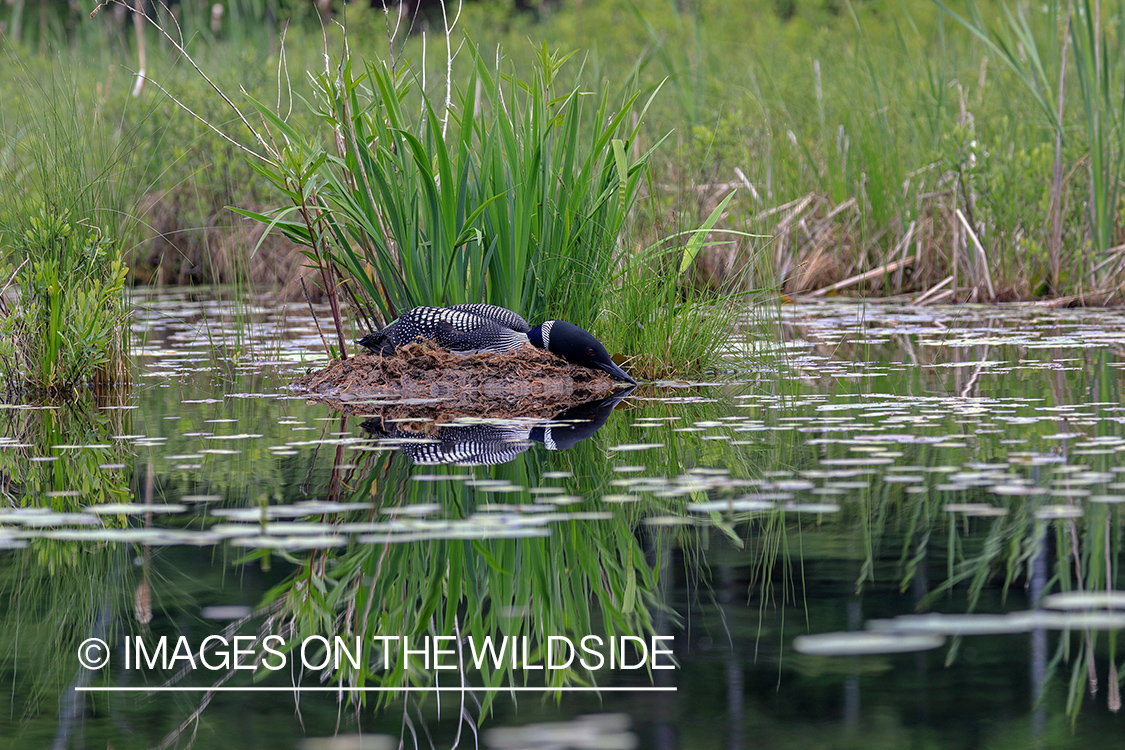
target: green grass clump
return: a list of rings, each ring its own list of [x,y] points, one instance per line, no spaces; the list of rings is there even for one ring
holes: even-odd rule
[[[6,181],[23,189],[8,190],[0,214],[0,282],[6,295],[0,295],[0,361],[10,394],[21,391],[50,399],[69,398],[81,384],[100,385],[127,381],[126,335],[128,320],[124,296],[127,268],[122,258],[121,241],[129,232],[130,200],[120,184],[128,173],[127,153],[121,150],[129,138],[81,100],[73,80],[49,77],[41,81],[28,72],[22,86],[27,102],[38,103],[36,120],[24,119],[29,124],[4,144],[10,156]]]
[[[519,311],[530,320],[565,319],[595,330],[601,314],[617,305],[623,292],[638,309],[637,323],[662,306],[658,340],[631,337],[618,343],[636,353],[638,341],[654,343],[638,361],[643,375],[711,364],[718,346],[713,338],[698,336],[697,319],[677,299],[684,267],[669,276],[626,245],[625,235],[642,187],[649,185],[648,160],[654,148],[640,149],[639,131],[653,94],[643,104],[636,90],[612,98],[604,84],[591,94],[580,84],[582,71],[564,79],[563,70],[570,57],[539,48],[529,77],[499,59],[495,70],[469,42],[470,68],[452,103],[428,94],[415,71],[380,61],[361,64],[349,55],[313,79],[319,117],[334,138],[301,132],[266,105],[251,99],[251,104],[269,129],[260,140],[272,145],[258,170],[288,198],[291,204],[271,214],[242,212],[278,227],[306,248],[334,308],[337,353],[347,353],[347,339],[336,293],[350,301],[362,325],[374,329],[414,306],[487,302]],[[662,360],[685,346],[693,355],[676,362]],[[708,320],[730,322],[712,310]]]
[[[636,93],[612,104],[606,92],[589,98],[576,81],[563,82],[560,72],[569,55],[554,56],[543,47],[531,78],[492,71],[473,47],[474,65],[454,106],[445,106],[424,90],[415,71],[378,62],[361,64],[347,56],[338,64],[339,75],[317,75],[315,84],[320,118],[338,136],[335,153],[320,146],[326,139],[297,131],[264,105],[254,102],[257,112],[277,132],[262,140],[287,143],[260,169],[293,203],[273,217],[250,213],[281,228],[307,248],[328,289],[338,273],[361,316],[370,325],[384,322],[415,306],[484,302],[502,305],[535,319],[547,312],[589,326],[595,318],[620,255],[618,242],[645,175],[647,155],[634,156]]]
[[[127,381],[127,361],[124,341],[127,318],[123,297],[127,270],[114,243],[103,236],[98,228],[71,222],[67,212],[44,212],[29,218],[15,250],[23,259],[15,271],[0,272],[19,292],[18,302],[0,304],[0,354],[9,384],[49,397],[69,396],[81,383],[108,384]]]

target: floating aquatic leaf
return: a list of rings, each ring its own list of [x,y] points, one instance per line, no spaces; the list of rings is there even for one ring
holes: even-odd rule
[[[626,494],[608,494],[601,497],[602,502],[609,503],[630,503],[639,501],[641,499],[638,495]]]
[[[924,651],[940,647],[945,641],[944,636],[933,634],[906,634],[859,631],[843,631],[838,632],[799,636],[793,642],[794,649],[800,653],[811,655],[834,656],[902,653]]]
[[[519,504],[491,503],[484,503],[478,507],[478,512],[487,513],[524,513],[545,512],[553,510],[553,506],[533,503]]]
[[[476,489],[489,490],[501,489],[512,486],[511,483],[505,480],[497,480],[471,477],[463,481],[465,485]]]
[[[200,619],[219,621],[228,621],[237,620],[250,617],[254,611],[251,607],[243,605],[213,605],[200,608]]]
[[[1118,590],[1106,591],[1077,591],[1054,593],[1043,598],[1043,606],[1051,609],[1062,610],[1119,609],[1125,609],[1125,591]]]
[[[1125,612],[1113,611],[1058,611],[1036,610],[1012,614],[1026,624],[1026,629],[1085,630],[1125,630]]]
[[[798,492],[812,489],[815,485],[813,482],[806,480],[784,480],[773,482],[763,486],[763,489],[785,492]]]
[[[779,510],[783,510],[787,512],[823,514],[840,512],[841,507],[837,504],[833,503],[796,503],[790,502],[779,506]]]
[[[1036,509],[1035,516],[1040,519],[1068,519],[1079,518],[1084,515],[1084,511],[1080,506],[1062,505],[1048,505]]]
[[[666,447],[664,443],[637,443],[635,444],[622,444],[614,446],[610,446],[609,450],[616,452],[625,452],[649,450],[662,448]]]
[[[988,517],[1001,516],[1006,516],[1010,511],[1006,508],[999,507],[984,503],[950,503],[942,506],[943,511],[951,513],[958,513],[970,516]]]
[[[181,502],[190,503],[199,503],[218,502],[223,500],[222,495],[209,495],[196,494],[192,495],[184,495],[180,497]]]
[[[39,532],[35,536],[39,538],[63,541],[120,543],[140,544],[154,546],[158,545],[163,546],[181,544],[191,544],[192,538],[198,536],[197,532],[151,528],[121,528],[115,529],[99,528],[97,529],[49,529]],[[215,538],[208,536],[208,542],[213,543]]]
[[[98,515],[142,515],[147,513],[162,514],[171,514],[185,512],[187,505],[173,504],[112,503],[105,504],[86,506],[85,510]]]
[[[1028,621],[1024,613],[1004,614],[987,614],[979,613],[957,614],[929,613],[918,615],[903,615],[889,620],[871,620],[866,623],[867,629],[874,632],[891,633],[936,634],[950,636],[966,636],[1028,632]]]
[[[697,522],[691,517],[660,515],[662,516],[655,516],[647,517],[642,521],[643,525],[661,527],[670,527],[692,525]]]
[[[879,466],[888,465],[894,463],[893,458],[863,457],[857,458],[847,458],[825,459],[821,461],[821,465],[832,466]]]
[[[1003,496],[1028,496],[1043,495],[1049,491],[1045,488],[1030,485],[1010,483],[1011,484],[1000,484],[989,487],[989,490],[995,494]]]
[[[430,515],[438,513],[443,509],[441,505],[436,503],[421,503],[413,505],[398,506],[380,509],[380,513],[387,515],[419,516]]]
[[[694,512],[704,513],[719,512],[750,512],[775,510],[777,501],[792,499],[792,493],[764,493],[755,495],[748,495],[737,499],[697,502],[688,504],[687,509]]]
[[[583,498],[575,495],[563,494],[565,495],[557,495],[546,498],[551,504],[562,506],[576,504],[582,502]]]
[[[324,549],[344,546],[347,542],[346,538],[338,535],[326,535],[322,536],[261,536],[239,537],[231,540],[230,544],[243,547],[290,550]]]
[[[333,524],[322,522],[306,522],[287,520],[282,520],[259,525],[255,530],[267,536],[295,536],[328,534],[336,530]]]
[[[411,533],[392,534],[384,536],[371,535],[358,537],[359,543],[406,543],[448,539],[467,540],[480,539],[546,537],[551,535],[550,529],[532,526],[519,527],[515,526],[500,529],[490,528],[474,528],[466,524],[458,528]]]

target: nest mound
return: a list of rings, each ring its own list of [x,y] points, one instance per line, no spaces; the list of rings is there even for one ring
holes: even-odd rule
[[[350,414],[378,415],[384,418],[439,420],[462,416],[523,417],[551,417],[572,406],[595,400],[623,386],[603,372],[571,364],[546,351],[528,345],[512,353],[455,354],[425,341],[400,347],[393,357],[364,351],[349,360],[330,363],[325,369],[298,379],[290,385],[313,400],[323,402]]]

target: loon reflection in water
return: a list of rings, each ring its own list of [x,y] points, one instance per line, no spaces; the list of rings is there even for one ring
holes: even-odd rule
[[[440,427],[433,433],[412,432],[378,418],[369,419],[361,423],[360,427],[374,438],[384,440],[426,440],[426,442],[408,442],[399,446],[399,450],[419,465],[453,464],[461,466],[498,465],[509,462],[530,448],[534,442],[540,442],[549,450],[567,450],[596,433],[607,421],[612,411],[630,395],[635,388],[627,388],[602,399],[569,408],[550,420],[506,425],[484,424],[450,425]]]

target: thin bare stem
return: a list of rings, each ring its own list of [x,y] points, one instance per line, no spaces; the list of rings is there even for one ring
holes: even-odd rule
[[[267,143],[261,134],[254,128],[241,110],[227,95],[204,71],[184,47],[182,30],[169,10],[169,15],[177,31],[178,39],[171,34],[143,8],[139,11],[135,11],[146,20],[163,36],[172,44],[176,51],[184,57],[192,67],[227,104],[235,113],[263,148],[268,148]],[[104,0],[90,13],[91,19],[104,7],[112,5],[119,5],[131,10],[131,6],[124,0]],[[213,130],[221,135],[223,134],[177,100],[172,98],[177,104],[208,125]],[[246,151],[254,152],[242,147]]]
[[[320,337],[325,348],[326,353],[331,357],[331,352],[320,326],[313,307],[310,296],[307,291],[307,288],[302,274],[300,280],[303,292],[310,310],[311,315]]]
[[[458,0],[458,8],[451,24],[448,18],[445,1],[441,2],[442,13],[446,45],[446,94],[444,100],[442,123],[442,134],[446,136],[449,113],[452,99],[452,67],[455,55],[452,49],[451,38],[452,32],[458,21],[463,8],[462,1]]]
[[[288,27],[287,22],[283,27],[281,32],[277,80],[278,91],[276,111],[280,117],[282,91],[285,91],[287,98],[288,109],[285,115],[282,119],[287,121],[292,112],[292,104],[293,100],[292,91],[292,86],[288,70],[285,44]],[[285,86],[282,88],[282,74],[284,73]]]
[[[134,0],[133,11],[134,28],[137,42],[138,68],[134,87],[132,91],[132,96],[137,97],[141,94],[146,77],[147,61],[144,27],[142,16],[144,5],[144,0]]]
[[[1061,212],[1063,177],[1062,171],[1063,122],[1067,57],[1072,19],[1068,3],[1066,29],[1063,35],[1063,45],[1060,64],[1059,85],[1057,100],[1055,153],[1049,209],[1049,219],[1048,256],[1051,269],[1051,285],[1052,291],[1057,289],[1061,272],[1061,245],[1062,225]]]

